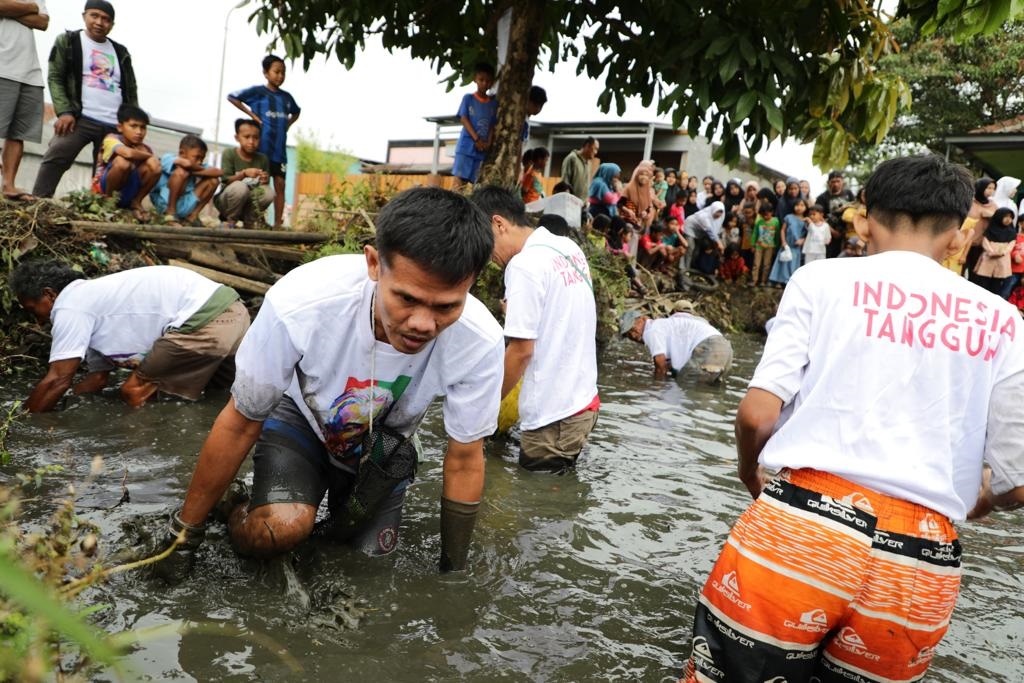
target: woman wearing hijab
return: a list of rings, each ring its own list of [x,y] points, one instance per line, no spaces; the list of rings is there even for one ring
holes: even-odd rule
[[[597,170],[589,188],[588,199],[589,209],[592,216],[605,215],[612,217],[617,215],[617,205],[620,195],[614,191],[613,186],[615,180],[621,172],[620,166],[613,163],[601,163]]]
[[[724,204],[725,196],[725,185],[716,179],[712,184],[711,194],[707,198],[703,208],[705,208],[716,201]]]
[[[716,201],[709,206],[699,211],[687,218],[684,224],[684,233],[691,247],[684,255],[682,270],[688,270],[693,260],[695,254],[701,253],[710,246],[715,246],[720,253],[724,249],[721,238],[721,233],[726,211],[723,203]]]
[[[755,205],[760,206],[762,202],[766,202],[773,207],[777,207],[781,195],[776,193],[772,188],[767,187],[757,189]],[[782,180],[778,182],[781,184],[783,195],[785,190],[785,184]]]
[[[739,178],[731,178],[726,185],[723,203],[728,214],[729,213],[738,214],[741,205],[744,199],[744,192]]]
[[[697,190],[688,190],[686,200],[684,206],[684,219],[689,217],[701,210],[698,202],[698,194]]]
[[[992,199],[997,208],[1006,208],[1011,210],[1016,221],[1017,209],[1017,204],[1015,201],[1015,196],[1021,180],[1011,176],[1003,176],[997,181],[995,190]]]
[[[996,210],[990,220],[982,238],[982,253],[975,266],[973,282],[995,294],[1001,294],[1005,281],[1012,276],[1010,253],[1016,241],[1015,209],[1003,207]]]
[[[792,214],[795,203],[801,198],[800,181],[792,176],[785,181],[785,191],[778,201],[775,214],[782,222],[786,216]]]
[[[629,206],[637,217],[639,227],[644,231],[650,226],[657,214],[660,202],[655,195],[652,184],[654,172],[654,164],[650,161],[644,161],[637,165],[633,172],[630,180],[623,192]]]
[[[745,192],[742,203],[753,203],[756,205],[758,201],[758,193],[760,189],[759,183],[755,180],[749,180],[745,186]],[[777,197],[776,202],[777,204]]]
[[[668,185],[665,195],[665,208],[664,215],[667,220],[668,209],[676,203],[676,197],[681,191],[681,187],[679,183],[679,177],[677,171],[673,168],[665,168],[665,174],[666,182]]]
[[[975,184],[975,195],[970,209],[961,229],[962,233],[969,229],[974,230],[970,245],[966,252],[961,252],[957,257],[958,266],[957,271],[969,277],[973,276],[975,266],[982,252],[981,243],[990,219],[998,207],[992,199],[996,189],[996,183],[992,178],[982,177]]]

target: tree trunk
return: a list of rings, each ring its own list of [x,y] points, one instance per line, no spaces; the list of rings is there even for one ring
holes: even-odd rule
[[[522,154],[522,129],[527,116],[526,107],[538,59],[545,11],[545,0],[520,0],[513,4],[507,59],[499,74],[499,104],[492,146],[480,172],[479,180],[480,184],[494,184],[513,188],[517,184]]]

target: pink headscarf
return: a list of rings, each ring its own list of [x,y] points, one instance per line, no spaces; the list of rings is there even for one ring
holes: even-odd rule
[[[645,170],[653,177],[655,165],[653,161],[641,161],[634,169],[629,182],[625,187],[623,194],[635,206],[638,217],[643,216],[656,201],[652,182],[645,186],[638,185],[638,175]],[[645,218],[642,218],[643,227],[648,227],[653,221],[655,217],[655,212],[648,212]]]

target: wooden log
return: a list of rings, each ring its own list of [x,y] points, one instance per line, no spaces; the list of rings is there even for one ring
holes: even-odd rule
[[[219,256],[207,250],[193,247],[190,243],[178,243],[160,242],[153,245],[153,251],[162,258],[186,260],[196,265],[203,266],[255,280],[272,284],[282,277],[266,269],[241,263],[235,260]]]
[[[310,252],[288,247],[253,244],[223,243],[220,246],[227,246],[240,253],[246,254],[260,258],[269,258],[298,263],[304,262],[309,255]]]
[[[197,248],[191,250],[187,258],[192,263],[241,276],[250,279],[272,284],[281,278],[269,270],[241,263],[237,261],[224,258],[207,250]]]
[[[310,244],[322,243],[329,240],[329,235],[307,232],[240,229],[174,227],[159,225],[140,225],[120,223],[81,221],[70,221],[74,230],[98,234],[119,234],[129,236],[146,234],[150,240],[155,238],[151,235],[168,235],[163,239],[173,239],[187,237],[213,238],[225,241],[240,242],[287,243]]]
[[[263,295],[269,290],[270,286],[264,283],[256,281],[193,264],[179,259],[170,259],[169,265],[177,266],[191,270],[204,276],[215,282],[229,286],[237,290]]]

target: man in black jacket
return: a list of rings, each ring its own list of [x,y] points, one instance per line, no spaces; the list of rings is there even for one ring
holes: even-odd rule
[[[827,221],[832,231],[832,238],[826,249],[826,257],[831,258],[838,256],[846,242],[845,235],[845,227],[842,217],[845,208],[855,200],[854,194],[850,190],[845,188],[845,182],[842,172],[838,170],[833,170],[828,175],[827,190],[818,196],[815,203],[824,208]]]
[[[107,38],[114,22],[114,7],[105,0],[87,0],[83,16],[85,30],[64,32],[56,40],[50,54],[48,82],[52,101],[58,117],[54,125],[55,133],[43,158],[33,191],[36,197],[52,197],[61,178],[85,146],[92,143],[94,161],[105,136],[110,133],[116,133],[117,111],[121,104],[138,105],[137,88],[131,57],[125,47]]]

